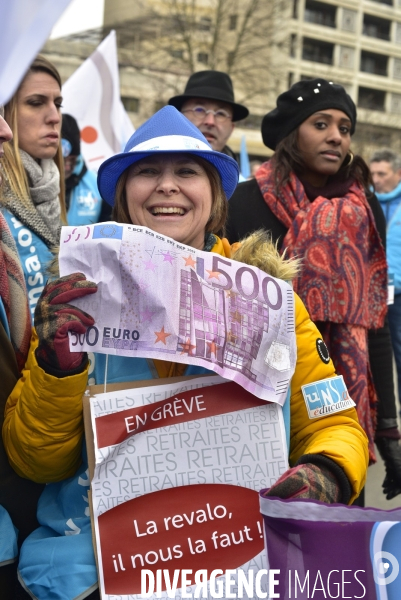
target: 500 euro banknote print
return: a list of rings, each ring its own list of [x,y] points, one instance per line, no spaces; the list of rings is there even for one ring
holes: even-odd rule
[[[163,360],[202,366],[240,385],[259,398],[284,404],[296,360],[294,300],[292,286],[258,269],[213,253],[196,250],[143,227],[108,222],[89,226],[63,227],[60,248],[60,275],[81,272],[98,284],[98,292],[73,302],[93,317],[96,323],[84,334],[70,333],[70,350],[84,351]]]

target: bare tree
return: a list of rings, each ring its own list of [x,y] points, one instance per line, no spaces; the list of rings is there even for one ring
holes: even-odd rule
[[[275,97],[280,86],[284,66],[288,57],[288,34],[283,24],[290,17],[291,7],[290,0],[157,0],[142,0],[136,17],[118,26],[117,31],[121,59],[123,63],[147,72],[161,92],[161,99],[166,99],[163,95],[182,91],[183,81],[193,72],[204,69],[214,69],[227,72],[234,80],[238,102],[250,102],[265,108],[270,94]]]

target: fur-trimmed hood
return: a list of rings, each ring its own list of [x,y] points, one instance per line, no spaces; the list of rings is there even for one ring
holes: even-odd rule
[[[277,244],[273,243],[268,233],[263,230],[259,230],[245,238],[242,241],[231,246],[231,259],[256,267],[274,277],[280,279],[290,282],[298,275],[301,264],[301,260],[295,258],[285,259],[285,251],[281,256],[277,248]]]

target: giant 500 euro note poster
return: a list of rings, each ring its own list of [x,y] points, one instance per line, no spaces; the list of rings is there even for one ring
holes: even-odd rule
[[[81,272],[99,285],[97,293],[73,302],[94,317],[95,325],[87,330],[86,335],[71,334],[70,347],[72,351],[85,351],[152,358],[203,366],[239,384],[256,396],[283,405],[295,366],[296,354],[293,289],[285,282],[274,278],[256,268],[225,258],[215,253],[199,251],[142,227],[112,223],[103,223],[98,225],[62,228],[60,248],[60,275]]]
[[[234,581],[240,571],[257,573],[267,568],[259,509],[258,489],[271,486],[288,467],[282,408],[278,404],[262,401],[232,382],[225,382],[219,377],[211,376],[178,383],[95,395],[90,401],[95,444],[95,470],[92,482],[92,498],[98,557],[100,589],[105,600],[132,600],[141,598],[141,571],[146,569],[155,574],[159,570],[167,570],[172,583],[176,572],[206,570],[209,576],[213,569],[234,570]],[[164,573],[159,594],[151,597],[167,597]],[[264,575],[261,581],[261,590],[267,591],[267,579]],[[182,598],[179,578],[175,598]],[[192,598],[196,586],[186,588]],[[230,591],[237,598],[235,584]]]

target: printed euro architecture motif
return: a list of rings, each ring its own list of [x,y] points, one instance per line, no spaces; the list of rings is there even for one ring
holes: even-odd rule
[[[290,285],[258,269],[223,257],[215,253],[199,251],[143,227],[109,222],[90,226],[62,227],[60,249],[60,272],[62,276],[79,271],[98,284],[98,293],[73,302],[95,319],[95,325],[87,330],[86,335],[70,334],[70,350],[83,351],[158,359],[206,367],[227,379],[234,381],[259,398],[284,404],[296,361],[295,323],[293,290]]]

